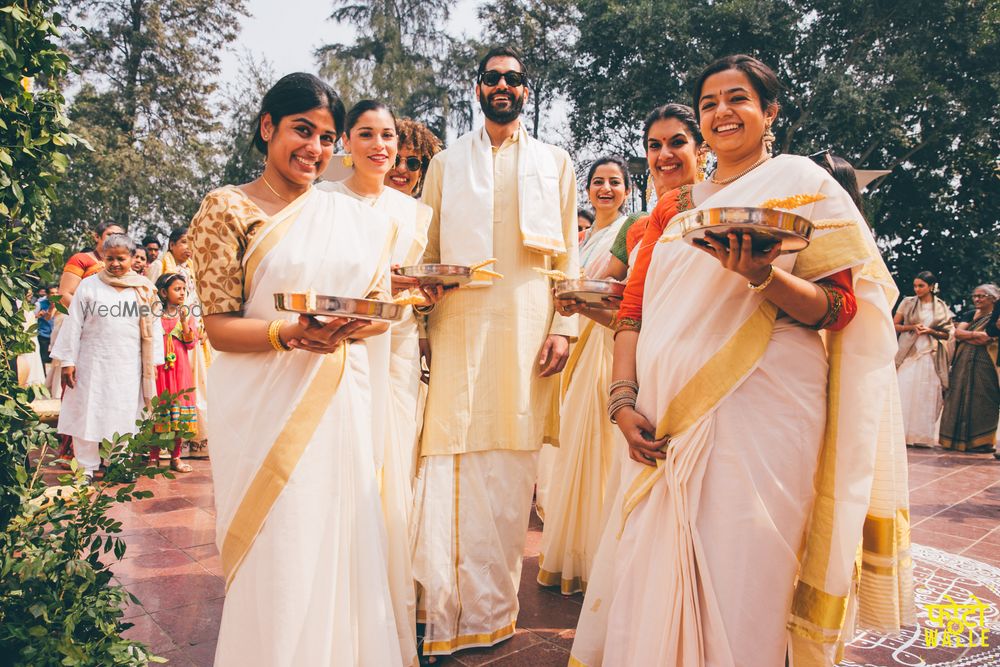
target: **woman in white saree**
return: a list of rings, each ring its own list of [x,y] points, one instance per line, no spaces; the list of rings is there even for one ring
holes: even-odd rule
[[[381,495],[389,543],[390,586],[401,644],[410,650],[403,655],[407,662],[416,661],[416,596],[410,553],[409,523],[413,504],[413,482],[416,472],[420,378],[419,331],[412,305],[406,305],[403,318],[391,326],[391,353],[389,363],[392,406],[384,415],[388,426],[384,460],[381,470]],[[388,216],[396,224],[397,236],[390,260],[393,267],[417,264],[423,255],[432,212],[430,207],[385,184],[387,174],[397,162],[397,137],[395,117],[383,103],[363,99],[352,107],[346,116],[345,149],[351,157],[354,172],[347,179],[319,185],[321,189],[344,194]],[[417,281],[394,273],[392,277],[392,293],[403,300],[412,295],[426,305],[434,304],[444,294],[441,287],[419,291]]]
[[[611,397],[609,410],[628,442],[630,454],[595,561],[572,652],[571,665],[639,665],[679,667],[833,666],[856,621],[886,630],[913,619],[905,475],[906,471],[893,360],[895,346],[890,310],[897,294],[866,225],[848,196],[827,173],[807,159],[789,155],[770,159],[766,136],[777,111],[778,82],[768,67],[748,56],[730,56],[710,65],[694,88],[702,133],[718,156],[718,168],[710,181],[673,192],[659,203],[650,222],[619,315],[613,378],[626,382]],[[753,251],[748,236],[712,240],[701,250],[685,243],[668,220],[691,207],[760,206],[794,209],[817,226],[810,247],[795,255]]]
[[[561,376],[559,444],[554,460],[539,558],[538,583],[547,586],[559,586],[562,593],[568,595],[585,589],[591,563],[600,535],[605,486],[614,453],[622,450],[624,443],[618,431],[605,418],[611,370],[612,333],[611,329],[613,310],[594,309],[573,300],[556,300],[557,311],[566,316],[578,313],[584,315],[579,336]],[[587,177],[588,195],[596,213],[594,224],[588,229],[580,248],[580,264],[584,275],[591,278],[603,278],[612,257],[610,249],[627,217],[621,209],[631,189],[627,164],[620,157],[603,157],[593,163]]]
[[[243,665],[404,665],[404,648],[399,644],[389,591],[385,530],[380,507],[376,470],[381,465],[382,419],[388,408],[388,347],[387,324],[288,316],[275,310],[273,293],[306,290],[345,297],[388,298],[390,254],[396,233],[391,220],[352,199],[311,187],[329,160],[343,124],[344,108],[334,91],[311,74],[292,74],[281,79],[264,97],[254,143],[267,157],[263,176],[247,185],[223,187],[207,195],[190,228],[200,296],[206,312],[206,330],[219,353],[210,370],[211,424],[218,541],[227,590],[215,662],[216,666]]]

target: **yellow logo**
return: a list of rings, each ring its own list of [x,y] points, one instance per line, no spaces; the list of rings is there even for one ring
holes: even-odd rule
[[[985,624],[984,613],[990,607],[970,593],[971,602],[964,604],[957,604],[949,594],[943,596],[947,603],[925,605],[928,615],[928,623],[933,626],[924,629],[925,644],[928,648],[945,647],[988,647],[988,629]]]

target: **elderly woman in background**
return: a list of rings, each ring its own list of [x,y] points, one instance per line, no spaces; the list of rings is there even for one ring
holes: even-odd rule
[[[105,265],[103,270],[79,282],[58,339],[50,354],[61,363],[62,383],[65,388],[58,423],[58,432],[72,437],[75,456],[89,483],[100,464],[99,444],[117,434],[132,433],[146,403],[155,395],[156,366],[164,362],[163,339],[154,328],[152,315],[141,311],[142,307],[150,308],[155,297],[154,285],[131,269],[135,243],[124,234],[111,234],[104,239],[101,256]]]
[[[944,448],[973,453],[993,453],[1000,406],[1000,388],[997,375],[997,339],[985,331],[1000,295],[1000,289],[994,284],[983,284],[974,289],[972,295],[975,311],[957,325],[954,333],[957,343],[949,380],[949,389],[945,401],[941,420],[940,443]]]
[[[950,309],[936,294],[937,279],[933,273],[923,270],[913,280],[914,296],[903,298],[893,318],[899,345],[896,360],[906,443],[913,446],[931,446],[937,443],[937,423],[942,410],[943,392],[948,386],[949,364],[949,350],[945,344],[954,329]]]
[[[424,124],[406,118],[396,121],[397,142],[398,150],[394,165],[384,176],[384,184],[409,196],[416,197],[420,196],[425,175],[431,158],[443,148],[440,141]]]

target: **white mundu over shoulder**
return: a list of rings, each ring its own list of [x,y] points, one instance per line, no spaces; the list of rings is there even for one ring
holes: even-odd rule
[[[494,256],[493,224],[469,224],[481,221],[494,221],[494,170],[491,141],[486,129],[482,127],[459,137],[448,149],[449,169],[445,169],[441,198],[441,262],[456,264],[472,264]],[[525,247],[545,254],[556,255],[566,253],[567,247],[562,231],[559,166],[547,145],[529,136],[522,123],[519,127],[517,141],[519,145],[517,171],[518,215],[522,240]]]

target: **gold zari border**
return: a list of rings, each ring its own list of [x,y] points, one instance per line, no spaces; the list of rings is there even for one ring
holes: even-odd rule
[[[848,267],[865,265],[875,257],[873,250],[857,225],[852,221],[851,225],[838,228],[834,231],[815,237],[806,248],[797,255],[793,271],[794,275],[808,281],[812,281]],[[821,229],[823,222],[819,221],[816,226]]]
[[[425,656],[434,655],[446,655],[462,648],[482,646],[490,646],[501,640],[513,635],[515,631],[515,621],[490,633],[483,633],[459,636],[453,639],[429,642],[425,642],[423,652]]]
[[[241,564],[250,550],[270,511],[305,451],[340,384],[345,369],[347,344],[323,358],[318,370],[278,435],[244,495],[228,528],[221,550],[221,560],[228,592]]]
[[[564,399],[569,387],[571,380],[584,348],[596,325],[595,321],[589,320],[580,335],[572,350],[562,373],[560,392],[560,397]]]
[[[536,579],[540,585],[550,587],[559,586],[561,594],[566,595],[571,595],[579,592],[586,593],[587,582],[581,576],[577,576],[570,579],[563,578],[561,572],[548,571],[543,568],[543,555],[539,554],[538,562],[539,568],[539,573]]]
[[[717,405],[734,387],[739,381],[750,373],[762,357],[771,338],[777,309],[771,302],[764,301],[747,319],[732,336],[694,375],[670,402],[657,427],[656,438],[679,434],[690,428]],[[630,513],[652,488],[663,463],[658,462],[657,468],[645,467],[635,478],[625,494],[620,534]]]

